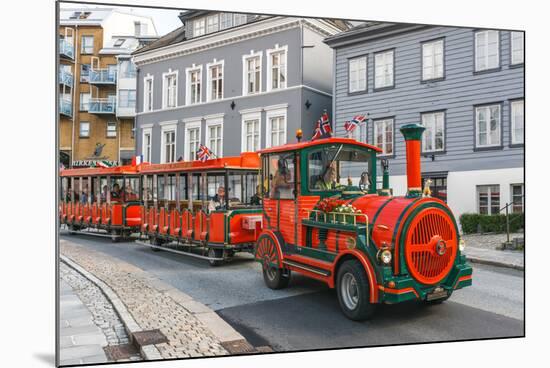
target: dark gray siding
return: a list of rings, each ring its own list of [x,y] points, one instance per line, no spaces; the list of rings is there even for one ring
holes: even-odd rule
[[[500,70],[478,74],[474,74],[474,30],[466,28],[435,27],[422,30],[355,44],[336,49],[335,85],[334,89],[335,117],[338,135],[344,135],[343,123],[355,114],[367,112],[371,118],[395,117],[395,158],[390,161],[391,174],[405,174],[405,146],[399,127],[404,124],[421,121],[421,113],[436,110],[446,110],[446,153],[435,155],[435,160],[422,158],[422,172],[480,170],[523,167],[524,147],[510,147],[510,100],[524,97],[524,67],[510,67],[510,31],[500,31]],[[474,106],[487,103],[501,103],[501,116],[502,148],[496,150],[474,151]],[[421,42],[443,37],[445,41],[445,80],[427,83],[421,83]],[[374,52],[385,50],[395,47],[395,88],[389,90],[374,92]],[[348,58],[367,54],[367,93],[348,95]],[[373,127],[369,126],[367,132],[367,141],[373,143]]]

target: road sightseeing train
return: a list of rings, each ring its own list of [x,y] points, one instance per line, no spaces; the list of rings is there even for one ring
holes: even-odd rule
[[[348,138],[328,138],[287,144],[233,157],[191,162],[152,164],[106,169],[62,170],[62,202],[60,206],[60,220],[72,232],[90,231],[117,239],[139,233],[138,242],[154,249],[186,254],[205,259],[215,266],[231,259],[237,251],[251,252],[261,265],[264,281],[269,288],[280,289],[288,286],[292,271],[321,281],[336,290],[340,306],[344,314],[353,321],[370,318],[379,303],[391,304],[411,300],[439,303],[449,298],[454,290],[472,285],[472,269],[466,262],[456,220],[445,202],[431,196],[421,188],[420,142],[424,127],[409,123],[401,128],[406,144],[407,168],[407,194],[396,197],[389,186],[388,164],[384,162],[380,176],[377,171],[377,155],[382,151],[377,147]],[[382,184],[379,189],[376,180],[382,176]]]

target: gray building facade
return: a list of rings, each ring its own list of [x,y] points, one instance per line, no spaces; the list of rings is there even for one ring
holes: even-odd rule
[[[353,133],[356,138],[382,147],[390,164],[391,184],[397,194],[406,192],[406,178],[405,143],[399,129],[404,124],[417,122],[426,126],[422,144],[422,170],[424,179],[430,179],[433,194],[446,201],[457,215],[467,212],[494,214],[507,203],[514,202],[513,211],[523,212],[524,178],[524,32],[449,27],[382,23],[369,23],[328,38],[324,41],[335,50],[334,59],[333,114],[337,135],[345,136],[344,122],[356,115],[368,113],[368,122]]]
[[[342,25],[323,20],[286,17],[272,17],[199,11],[193,11],[180,16],[184,26],[162,38],[158,42],[134,53],[133,58],[138,70],[136,127],[136,152],[144,155],[144,159],[153,163],[174,161],[178,159],[193,160],[199,144],[206,144],[218,157],[231,156],[293,141],[296,129],[303,129],[305,138],[311,135],[316,121],[325,109],[331,114],[332,102],[332,72],[333,50],[322,41],[342,30]]]

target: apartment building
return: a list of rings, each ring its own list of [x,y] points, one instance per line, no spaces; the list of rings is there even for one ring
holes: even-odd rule
[[[129,161],[135,153],[134,125],[136,98],[136,74],[135,67],[131,59],[131,52],[157,39],[157,34],[152,18],[109,8],[60,8],[58,52],[59,56],[59,136],[60,162],[64,167],[80,167],[94,165],[98,160],[113,165]]]
[[[418,122],[426,127],[422,143],[422,163],[423,181],[431,178],[433,195],[447,202],[456,215],[467,213],[497,214],[507,203],[513,203],[512,212],[523,212],[524,201],[524,33],[505,30],[479,29],[387,23],[370,23],[326,39],[325,42],[335,50],[333,101],[337,135],[346,135],[343,124],[355,115],[368,113],[369,121],[354,132],[356,138],[379,146],[390,163],[391,185],[396,193],[406,193],[405,144],[398,128],[405,124]]]
[[[323,39],[348,28],[348,23],[328,20],[205,11],[188,11],[180,15],[182,27],[132,54],[138,70],[136,129],[137,151],[148,161],[156,163],[196,159],[196,151],[201,143],[207,145],[217,157],[237,155],[245,151],[254,151],[266,147],[280,145],[293,140],[297,129],[302,127],[305,137],[311,136],[315,122],[324,110],[331,111],[332,101],[332,49],[323,43]]]

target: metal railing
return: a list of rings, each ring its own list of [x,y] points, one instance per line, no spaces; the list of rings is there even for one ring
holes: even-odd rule
[[[60,55],[65,56],[69,58],[74,59],[74,45],[63,38],[59,38],[59,51]]]
[[[73,83],[74,79],[73,74],[65,70],[61,69],[59,72],[59,83],[71,87],[73,86]]]
[[[506,205],[499,210],[499,213],[503,211],[504,210],[505,211],[506,223],[507,244],[511,243],[510,242],[510,224],[511,222],[516,220],[521,217],[510,220],[509,211],[509,207],[514,205],[518,203],[513,201],[512,202],[506,203]],[[521,197],[524,198],[524,196]]]
[[[61,97],[59,99],[59,113],[67,116],[72,117],[72,101]]]
[[[114,114],[116,110],[116,98],[94,98],[89,100],[89,104],[88,113],[104,114]]]
[[[107,69],[96,69],[94,70],[90,70],[89,77],[89,83],[92,84],[116,84],[116,71],[111,70]]]
[[[345,224],[350,225],[357,226],[357,218],[363,218],[365,222],[365,229],[366,243],[368,246],[368,215],[361,213],[327,212],[319,210],[308,210],[307,215],[307,219],[311,219],[316,222],[322,222],[330,224]],[[313,219],[311,217],[312,213],[314,215]],[[319,219],[322,218],[322,220]]]

